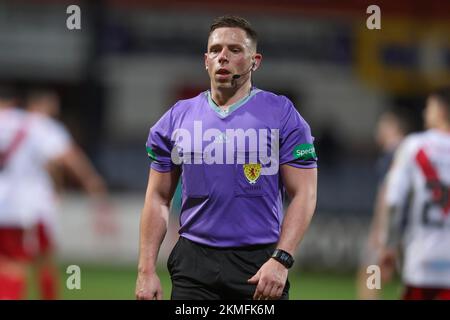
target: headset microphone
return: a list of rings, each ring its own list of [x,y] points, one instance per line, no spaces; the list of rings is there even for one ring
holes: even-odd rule
[[[241,74],[236,74],[232,76],[233,81],[234,80],[237,80],[238,79],[244,75],[245,75],[251,72],[255,66],[255,62],[254,61],[250,69],[247,71]]]

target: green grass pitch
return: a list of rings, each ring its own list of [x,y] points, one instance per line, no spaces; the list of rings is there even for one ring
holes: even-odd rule
[[[88,266],[81,266],[81,290],[74,289],[72,290],[67,289],[65,285],[69,275],[65,273],[65,266],[60,266],[60,287],[61,299],[84,299],[88,300],[93,299],[117,300],[128,299],[134,299],[134,291],[136,279],[136,269],[132,267]],[[355,278],[355,274],[340,274],[311,272],[295,271],[290,271],[289,278],[291,283],[290,300],[327,299],[356,299]],[[399,299],[401,287],[399,281],[395,280],[390,284],[384,287],[381,295],[383,299]],[[158,273],[162,283],[164,294],[164,299],[169,299],[171,286],[169,274],[165,269],[160,269]],[[29,299],[38,299],[38,295],[36,285],[36,281],[30,273],[30,278]]]

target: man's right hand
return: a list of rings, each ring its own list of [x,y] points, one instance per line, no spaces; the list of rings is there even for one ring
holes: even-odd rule
[[[381,251],[380,255],[380,259],[381,277],[382,283],[387,283],[391,281],[395,273],[396,268],[396,264],[397,254],[396,250],[389,248],[382,248]]]
[[[160,280],[156,273],[147,274],[139,273],[137,278],[135,294],[137,300],[163,300],[163,293],[161,285]]]

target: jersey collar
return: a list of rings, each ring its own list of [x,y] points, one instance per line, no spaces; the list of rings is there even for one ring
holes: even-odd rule
[[[207,90],[205,93],[208,103],[208,104],[215,113],[221,118],[225,118],[238,109],[243,105],[252,97],[257,93],[261,91],[261,90],[254,87],[251,90],[249,95],[241,99],[232,105],[226,110],[219,107],[212,99],[210,90]]]

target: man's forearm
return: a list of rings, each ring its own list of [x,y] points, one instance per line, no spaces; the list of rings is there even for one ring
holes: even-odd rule
[[[280,238],[277,247],[278,248],[288,252],[292,255],[294,254],[308,227],[315,210],[316,204],[316,193],[311,190],[310,192],[303,194],[295,195],[287,209],[282,226]]]
[[[151,199],[146,203],[142,212],[140,227],[140,239],[139,260],[138,271],[141,273],[151,273],[155,272],[158,253],[161,245],[166,234],[169,214],[169,205],[161,202],[156,199]]]
[[[389,214],[386,224],[387,234],[385,244],[386,247],[390,249],[396,249],[399,247],[401,240],[401,228],[400,215],[398,212],[398,207],[394,206],[389,206],[387,210]]]
[[[107,189],[105,183],[83,151],[76,145],[72,145],[70,148],[60,159],[64,167],[73,175],[91,197],[103,197],[107,194]]]

